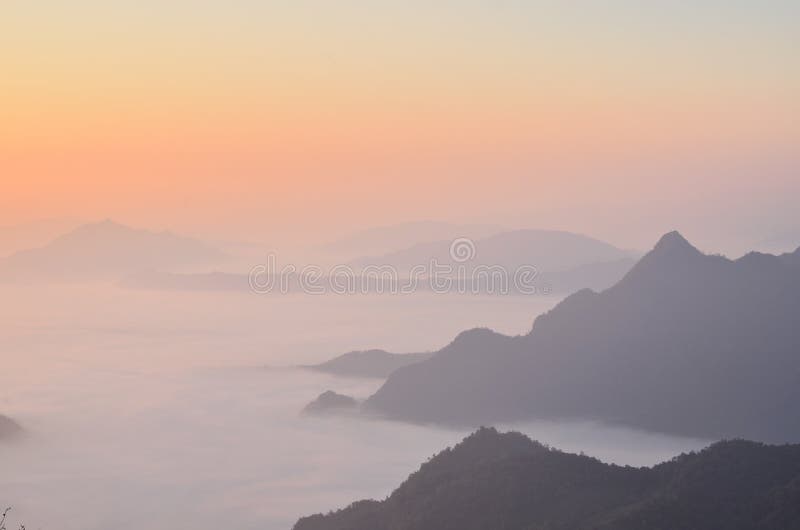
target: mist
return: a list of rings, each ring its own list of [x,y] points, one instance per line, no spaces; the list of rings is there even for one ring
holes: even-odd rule
[[[0,337],[5,367],[0,377],[2,411],[23,425],[24,436],[1,442],[0,500],[12,508],[9,521],[37,528],[96,530],[112,528],[287,529],[303,514],[327,511],[357,498],[382,498],[429,456],[461,439],[468,431],[347,416],[305,417],[299,412],[308,401],[327,388],[365,399],[381,385],[381,380],[337,377],[298,369],[297,365],[321,361],[346,350],[383,346],[398,351],[427,351],[443,346],[461,330],[484,325],[512,335],[527,332],[535,316],[556,304],[558,297],[507,297],[418,294],[408,296],[262,295],[239,293],[133,291],[105,285],[40,287],[4,285],[2,291]],[[526,422],[507,426],[568,450],[581,451],[611,462],[645,466],[705,445],[706,441],[651,434],[593,423]]]

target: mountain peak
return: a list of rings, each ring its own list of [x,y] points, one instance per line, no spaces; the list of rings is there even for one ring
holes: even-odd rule
[[[653,251],[690,251],[698,253],[700,252],[677,231],[671,231],[662,236],[654,247]]]
[[[639,286],[646,285],[651,285],[667,276],[673,277],[685,273],[688,267],[692,267],[707,257],[690,243],[678,231],[672,231],[663,235],[650,252],[644,255],[622,280],[613,289],[622,286],[630,286],[632,282]]]
[[[671,231],[662,236],[651,251],[640,261],[640,263],[653,261],[660,262],[666,261],[673,262],[676,260],[681,261],[692,258],[701,257],[705,255],[695,247],[677,231]]]

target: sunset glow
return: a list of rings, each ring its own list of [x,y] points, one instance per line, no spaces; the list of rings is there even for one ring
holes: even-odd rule
[[[769,10],[738,2],[722,11],[716,1],[642,9],[636,2],[576,3],[570,7],[549,2],[378,3],[362,2],[229,2],[81,2],[53,2],[45,9],[28,2],[6,2],[0,9],[0,93],[0,171],[3,181],[0,225],[56,216],[116,217],[133,222],[220,234],[230,230],[264,235],[277,224],[291,223],[297,209],[314,213],[295,224],[306,234],[324,218],[327,230],[348,228],[365,217],[380,223],[422,218],[498,218],[532,225],[570,214],[576,229],[587,230],[587,219],[573,214],[586,207],[613,213],[616,203],[635,195],[643,202],[658,203],[657,217],[689,196],[726,193],[730,199],[717,208],[747,207],[775,212],[765,196],[798,192],[797,147],[800,136],[800,66],[797,58],[796,3],[775,1]],[[630,236],[629,242],[649,241],[649,233]]]

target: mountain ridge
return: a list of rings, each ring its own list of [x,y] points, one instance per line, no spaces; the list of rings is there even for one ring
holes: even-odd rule
[[[321,363],[301,367],[306,369],[343,376],[357,377],[384,378],[389,376],[393,371],[404,366],[425,360],[431,357],[433,353],[407,353],[403,354],[393,353],[378,349],[370,349],[347,352]]]
[[[677,233],[666,234],[617,284],[599,293],[584,289],[566,298],[550,311],[536,318],[529,334],[516,337],[480,334],[473,340],[458,338],[424,362],[398,369],[363,405],[368,412],[399,420],[470,425],[539,418],[565,418],[599,420],[668,433],[711,438],[741,437],[769,441],[800,441],[800,416],[789,404],[800,397],[800,337],[800,270],[793,255],[764,257],[759,264],[702,254]]]
[[[360,500],[341,510],[300,518],[293,530],[371,530],[382,528],[397,530],[483,530],[490,527],[508,530],[674,530],[688,528],[754,530],[781,530],[800,526],[800,511],[795,503],[800,497],[800,445],[769,446],[740,440],[720,441],[696,453],[684,454],[650,468],[610,465],[588,456],[566,453],[540,444],[517,432],[501,433],[492,428],[481,428],[453,447],[445,449],[427,461],[384,500]]]

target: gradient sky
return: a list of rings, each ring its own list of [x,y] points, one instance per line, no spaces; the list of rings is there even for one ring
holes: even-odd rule
[[[796,199],[800,193],[800,3],[795,1],[602,2],[470,1],[257,1],[253,0],[7,1],[0,3],[0,225],[61,216],[90,219],[108,217],[146,227],[265,240],[287,234],[314,237],[363,226],[421,219],[494,222],[515,226],[572,229],[607,238],[618,244],[647,245],[662,231],[677,227],[700,239],[768,237],[800,226]]]

